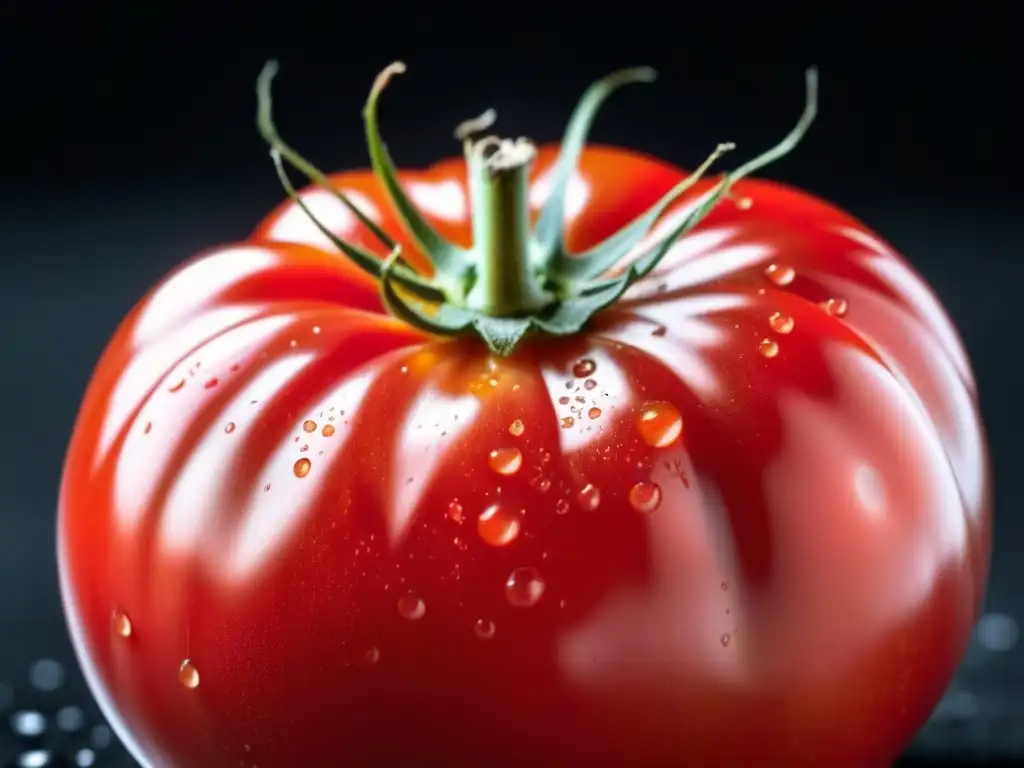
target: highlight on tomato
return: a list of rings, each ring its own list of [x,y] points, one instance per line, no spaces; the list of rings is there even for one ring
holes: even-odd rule
[[[389,66],[374,84],[364,114],[371,169],[324,175],[280,137],[271,113],[272,63],[258,80],[258,123],[288,197],[246,240],[213,248],[185,263],[143,297],[116,331],[92,376],[68,450],[60,495],[58,544],[62,595],[77,654],[103,710],[137,759],[150,768],[283,768],[349,765],[885,766],[897,757],[938,701],[966,647],[986,584],[990,545],[991,481],[975,382],[961,341],[933,292],[899,253],[858,219],[803,191],[751,176],[795,147],[816,116],[817,73],[808,71],[806,108],[792,132],[776,147],[712,179],[705,174],[733,145],[723,144],[693,174],[629,149],[584,145],[594,115],[611,91],[655,77],[646,67],[617,72],[586,90],[558,148],[492,134],[493,111],[458,126],[463,155],[422,170],[397,171],[378,129],[378,101],[403,64]],[[297,191],[288,169],[312,182]]]

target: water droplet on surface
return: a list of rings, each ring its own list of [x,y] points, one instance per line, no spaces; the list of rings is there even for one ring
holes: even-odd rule
[[[448,507],[447,514],[450,519],[455,522],[461,524],[463,521],[464,512],[463,507],[457,500],[453,500]]]
[[[770,359],[776,357],[779,352],[779,344],[770,338],[765,338],[758,344],[758,350],[763,357]]]
[[[123,638],[127,638],[131,636],[133,631],[133,627],[129,616],[125,613],[119,611],[114,614],[112,623],[115,634]]]
[[[738,209],[743,210],[748,210],[752,207],[753,203],[752,198],[748,197],[739,197],[735,199],[735,204]]]
[[[492,450],[489,455],[488,462],[491,469],[499,474],[508,476],[514,474],[519,471],[523,463],[523,456],[520,450],[514,447],[508,447]]]
[[[336,428],[331,424],[326,424],[322,430],[322,435],[325,437],[329,437],[335,434]]]
[[[228,422],[224,428],[224,432],[228,434],[233,433],[236,428],[235,422]]]
[[[480,619],[476,621],[474,628],[474,633],[476,637],[482,640],[489,640],[494,637],[496,630],[495,624],[491,620]]]
[[[522,608],[531,607],[537,604],[543,595],[546,586],[538,571],[531,567],[521,567],[514,570],[507,580],[505,590],[507,600],[512,606]]]
[[[380,658],[380,650],[376,647],[370,647],[364,654],[364,661],[366,664],[371,666],[377,664]]]
[[[630,490],[628,494],[628,502],[635,511],[643,513],[650,513],[656,510],[660,505],[662,497],[662,492],[660,487],[655,483],[642,481],[634,485]]]
[[[305,420],[302,425],[304,432],[308,433],[312,433],[316,430],[317,426],[316,422],[312,420]]]
[[[561,428],[566,429],[571,428],[575,422],[574,417],[569,416],[561,418]]]
[[[540,492],[545,492],[549,490],[552,483],[551,479],[544,475],[537,475],[530,479],[530,485]]]
[[[408,620],[419,620],[426,614],[426,606],[423,600],[413,595],[405,595],[398,600],[397,607],[398,612],[401,617]]]
[[[307,458],[301,458],[295,462],[293,469],[294,475],[298,478],[303,478],[307,476],[311,469],[311,461]]]
[[[584,390],[591,391],[595,389],[597,385],[597,381],[593,379],[587,379],[584,383]]]
[[[652,330],[651,333],[652,336],[660,337],[666,335],[667,331],[666,326],[659,325]]]
[[[144,427],[143,433],[145,434],[149,434],[152,429],[152,422],[147,422]]]
[[[565,515],[570,511],[570,507],[569,503],[566,499],[562,498],[557,501],[555,505],[555,510],[557,514],[561,515]]]
[[[499,547],[508,545],[518,537],[521,529],[521,513],[506,506],[496,504],[487,508],[480,516],[477,522],[477,530],[480,537],[489,545]]]
[[[465,551],[468,547],[467,542],[461,537],[457,536],[453,538],[453,543],[455,547],[461,551]]]
[[[510,424],[509,429],[510,434],[517,437],[522,435],[524,432],[524,425],[521,419],[516,419]]]
[[[596,419],[600,417],[602,412],[601,409],[595,406],[596,407],[591,407],[588,411],[588,417],[592,420]]]
[[[775,312],[770,316],[769,321],[771,328],[776,332],[782,334],[789,334],[793,329],[795,324],[793,318],[780,312]]]
[[[795,270],[787,266],[773,263],[768,266],[765,271],[766,276],[774,283],[779,286],[786,286],[792,283],[795,278]]]
[[[831,298],[822,304],[823,309],[830,315],[839,318],[844,317],[848,311],[848,305],[847,301],[841,298]]]
[[[184,377],[178,381],[172,384],[168,387],[168,391],[173,393],[180,391],[184,387],[186,383]]]
[[[588,482],[578,493],[577,497],[580,505],[585,511],[593,511],[597,509],[600,504],[600,490],[594,485]]]
[[[565,405],[569,404],[570,400],[571,399],[567,396],[561,396],[558,401],[560,405]]]
[[[189,689],[194,689],[198,687],[200,680],[199,673],[193,662],[189,659],[185,659],[182,663],[179,669],[179,680],[182,685]]]
[[[729,647],[731,640],[731,636],[729,633],[721,634],[720,642],[723,647]]]
[[[582,359],[573,366],[572,371],[573,375],[577,378],[584,378],[593,374],[596,370],[596,364],[593,360],[587,359]]]
[[[683,422],[681,414],[673,404],[666,401],[656,401],[647,403],[642,407],[638,424],[638,428],[644,442],[652,447],[661,448],[670,446],[680,437],[683,427]]]
[[[213,377],[205,382],[204,387],[206,389],[211,389],[217,386],[219,382],[218,378]]]

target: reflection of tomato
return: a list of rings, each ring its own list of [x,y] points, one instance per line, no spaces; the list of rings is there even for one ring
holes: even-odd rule
[[[884,765],[896,756],[935,704],[963,651],[985,583],[989,548],[989,485],[974,382],[961,342],[932,294],[901,257],[854,218],[806,194],[766,181],[744,181],[647,276],[578,334],[550,340],[537,333],[501,358],[475,336],[436,340],[384,313],[375,282],[344,260],[292,201],[268,216],[249,241],[215,249],[181,268],[147,295],[118,330],[95,372],[72,439],[62,486],[59,543],[63,590],[73,636],[94,690],[137,756],[152,766],[514,765]],[[684,175],[673,166],[620,149],[584,150],[565,205],[568,249],[585,250],[651,206]],[[440,234],[464,246],[471,238],[463,159],[401,175],[406,190]],[[302,194],[316,218],[349,242],[384,254],[366,228],[327,192]],[[372,218],[398,237],[403,229],[371,172],[332,176]],[[533,167],[532,210],[550,186],[554,149],[542,148]],[[674,221],[711,185],[701,182],[665,218]],[[414,242],[404,238],[407,263],[428,269]]]

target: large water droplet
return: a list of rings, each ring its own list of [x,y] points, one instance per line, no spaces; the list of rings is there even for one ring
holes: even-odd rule
[[[317,426],[316,422],[312,420],[305,420],[302,425],[304,432],[308,433],[312,433],[316,430]]]
[[[650,513],[657,509],[660,505],[662,497],[662,492],[660,486],[652,482],[638,482],[629,490],[628,499],[631,506],[635,511],[643,513]]]
[[[593,511],[597,509],[600,504],[600,490],[594,485],[588,482],[578,493],[577,497],[580,505],[585,511]]]
[[[683,427],[682,415],[674,405],[666,401],[656,401],[647,403],[642,407],[638,425],[639,431],[644,442],[653,447],[660,448],[670,446],[680,437]]]
[[[795,278],[795,271],[790,267],[780,264],[773,263],[766,268],[765,273],[770,280],[779,286],[786,286],[793,282]]]
[[[516,419],[510,424],[509,429],[510,434],[517,437],[522,435],[524,432],[524,422],[520,419]]]
[[[531,567],[521,567],[514,570],[507,580],[505,590],[507,599],[512,606],[522,608],[535,606],[543,595],[546,586],[538,571]]]
[[[476,637],[482,640],[489,640],[494,637],[496,630],[494,622],[486,619],[478,619],[474,626],[474,633]]]
[[[599,407],[593,406],[588,411],[588,415],[591,420],[597,419],[601,416],[602,412]]]
[[[113,616],[112,624],[115,634],[123,638],[127,638],[131,636],[133,631],[132,623],[128,615],[124,612],[118,611]]]
[[[561,419],[561,427],[564,429],[572,428],[575,422],[574,418],[572,416],[568,416]]]
[[[573,375],[577,378],[585,378],[592,375],[596,370],[596,364],[593,360],[587,359],[582,359],[573,366],[572,371]]]
[[[301,458],[294,463],[293,470],[295,476],[299,478],[303,478],[307,476],[311,469],[311,461],[307,458]]]
[[[398,612],[401,617],[408,620],[419,620],[426,614],[426,606],[423,600],[412,594],[403,596],[398,600],[397,607]]]
[[[336,428],[331,424],[326,424],[322,429],[322,435],[325,437],[329,437],[335,434]]]
[[[793,330],[795,323],[793,318],[780,312],[775,312],[770,316],[769,321],[771,328],[776,332],[780,334],[788,334]]]
[[[491,469],[501,475],[512,475],[519,471],[523,463],[523,456],[520,450],[514,447],[506,447],[492,450],[489,455],[488,462]]]
[[[200,680],[199,672],[193,662],[189,659],[185,659],[182,663],[179,669],[179,680],[182,685],[190,689],[194,689],[198,687]]]
[[[479,536],[489,545],[499,547],[508,545],[518,537],[521,529],[521,513],[503,505],[496,504],[487,508],[478,518],[477,529]]]
[[[766,337],[758,344],[758,350],[763,357],[770,359],[776,357],[779,352],[779,344],[772,339]]]

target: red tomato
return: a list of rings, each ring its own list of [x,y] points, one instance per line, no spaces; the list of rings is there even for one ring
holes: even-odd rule
[[[67,457],[60,502],[59,549],[63,593],[73,638],[94,693],[135,756],[148,766],[518,765],[883,766],[895,758],[928,716],[962,656],[983,593],[989,560],[990,484],[974,379],[957,333],[925,282],[893,248],[851,216],[805,193],[768,181],[745,180],[616,304],[596,314],[582,332],[554,338],[534,333],[503,357],[474,336],[436,338],[387,314],[375,283],[340,254],[292,201],[262,221],[250,239],[203,253],[163,281],[132,310],[104,352],[85,397]],[[565,201],[566,246],[583,251],[627,224],[686,176],[675,166],[621,149],[593,146],[582,153]],[[472,242],[465,160],[401,174],[401,184],[438,232],[460,246]],[[334,174],[330,180],[403,245],[409,264],[430,271],[371,171]],[[384,256],[368,229],[329,193],[313,188],[302,199],[331,232]],[[557,148],[543,147],[532,166],[531,215],[548,194]],[[662,219],[677,221],[713,184],[700,181]]]

